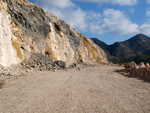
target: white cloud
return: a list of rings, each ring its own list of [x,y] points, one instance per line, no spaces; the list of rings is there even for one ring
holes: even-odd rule
[[[150,17],[150,8],[148,8],[146,12],[146,16]]]
[[[89,11],[88,13],[87,11],[87,17],[85,17],[89,20],[93,20],[91,21],[95,20],[99,20],[101,18],[101,14],[99,13],[97,13],[93,11]]]
[[[140,26],[140,29],[139,27],[140,32],[145,34],[150,35],[150,24],[142,24],[144,25]]]
[[[150,0],[147,0],[147,3],[150,4]]]
[[[149,16],[150,18],[150,11],[146,11],[146,16]]]
[[[104,10],[103,14],[98,13],[93,11],[87,11],[89,12],[84,11],[78,6],[70,0],[34,0],[34,2],[41,6],[41,7],[55,15],[59,18],[67,22],[68,23],[79,32],[81,32],[85,31],[93,33],[98,34],[110,33],[120,35],[129,34],[133,34],[142,33],[150,35],[150,24],[146,23],[140,26],[137,24],[132,22],[124,13],[125,12],[118,11],[120,10],[108,9]],[[108,3],[124,5],[132,5],[138,2],[136,1],[138,0],[85,0],[88,2],[104,3]],[[147,12],[146,16],[150,16],[150,12]],[[82,1],[86,1],[84,0],[79,0]]]
[[[64,15],[63,19],[67,21],[72,27],[77,29],[81,31],[86,31],[86,30],[88,26],[86,19],[86,12],[83,11],[79,8],[75,9],[77,10],[70,11],[65,14],[65,12],[63,13],[66,15]]]
[[[150,25],[149,23],[145,23],[140,26],[128,19],[126,15],[122,12],[118,10],[110,9],[108,9],[104,11],[102,20],[97,22],[94,22],[90,23],[90,30],[92,33],[101,34],[110,33],[118,35],[133,34],[143,33],[144,34],[150,35]]]
[[[59,18],[66,21],[68,23],[74,28],[78,30],[79,31],[86,31],[86,29],[88,26],[86,19],[86,12],[80,9],[81,8],[77,6],[72,2],[70,1],[72,0],[47,0],[49,1],[45,0],[34,0],[35,2],[36,3],[41,6],[44,10],[46,10],[50,12]]]
[[[101,15],[100,13],[97,13],[93,11],[84,12],[86,11],[84,11],[70,0],[47,0],[49,1],[45,0],[32,0],[39,5],[45,10],[50,12],[59,18],[65,21],[71,25],[71,27],[75,28],[76,30],[81,32],[83,31],[87,31],[87,29],[89,26],[89,21],[98,20],[100,19]]]
[[[74,1],[85,2],[90,2],[103,4],[104,3],[108,3],[120,5],[133,5],[137,3],[137,0],[76,0]]]
[[[126,34],[133,34],[138,33],[138,27],[140,27],[136,24],[131,22],[124,14],[124,13],[118,10],[110,9],[106,9],[108,10],[105,10],[103,15],[104,17],[102,21],[100,22],[95,22],[91,23],[91,29],[90,27],[91,32],[101,34],[105,34],[103,33],[109,32],[113,34],[117,34],[121,35]]]
[[[65,21],[69,24],[72,25],[70,26],[78,30],[79,31],[86,31],[86,29],[88,26],[86,18],[86,12],[83,11],[79,8],[75,9],[75,10],[71,8],[69,9],[61,9],[61,10],[53,8],[54,9],[48,9],[50,12],[59,18]]]
[[[131,8],[130,11],[131,15],[132,14],[135,12],[134,8]]]
[[[52,7],[57,8],[55,7],[60,8],[64,8],[73,7],[76,5],[72,2],[70,1],[72,0],[32,0],[36,3],[37,3],[42,7],[49,7],[54,8]]]

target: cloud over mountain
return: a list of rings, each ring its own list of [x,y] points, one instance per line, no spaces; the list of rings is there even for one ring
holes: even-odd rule
[[[137,3],[137,0],[76,0],[74,1],[78,1],[82,2],[80,1],[85,2],[90,2],[103,4],[104,3],[108,3],[120,5],[133,5]]]
[[[103,15],[103,19],[102,17],[101,21],[91,23],[90,31],[93,33],[102,34],[106,33],[107,32],[114,34],[120,35],[129,34],[133,34],[142,33],[150,35],[150,24],[146,23],[145,23],[140,26],[137,24],[132,22],[124,13],[125,12],[122,12],[118,10],[110,9],[106,9],[105,11],[104,9]]]
[[[91,32],[100,34],[104,34],[105,32],[109,32],[113,34],[117,34],[121,35],[126,34],[133,34],[138,32],[138,28],[139,26],[128,19],[124,13],[118,10],[110,9],[106,9],[106,11],[105,9],[103,13],[103,17],[102,21],[98,22],[95,22],[91,23]]]

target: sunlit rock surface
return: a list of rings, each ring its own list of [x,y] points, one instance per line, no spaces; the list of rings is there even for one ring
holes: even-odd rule
[[[1,0],[0,3],[0,64],[4,66],[10,66],[13,64],[17,64],[27,59],[29,59],[32,53],[39,53],[47,56],[56,61],[59,60],[65,61],[68,67],[74,63],[78,63],[80,62],[85,63],[89,63],[96,62],[102,64],[107,64],[107,57],[103,50],[101,48],[94,44],[92,40],[76,32],[70,25],[59,19],[52,14],[44,11],[38,6],[25,0]]]
[[[6,4],[2,2],[1,1],[0,7],[0,11],[1,9],[0,14],[0,64],[4,66],[10,66],[12,64],[16,64],[20,62],[21,62],[22,59],[21,50],[18,44],[18,40],[13,34],[10,28],[10,22],[9,15],[6,13],[7,9]]]

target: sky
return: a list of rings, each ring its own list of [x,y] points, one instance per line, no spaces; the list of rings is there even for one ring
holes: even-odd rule
[[[28,0],[38,5],[44,9],[46,11],[48,11],[69,24],[78,32],[81,33],[87,37],[92,38],[97,38],[107,44],[112,44],[117,41],[120,42],[120,41],[124,41],[136,35],[141,33],[150,36],[150,0]]]

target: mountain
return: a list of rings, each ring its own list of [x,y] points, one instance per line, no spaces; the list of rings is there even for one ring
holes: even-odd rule
[[[149,47],[150,43],[150,38],[148,36],[141,34],[139,34],[135,36],[126,41],[123,42],[123,44],[129,47],[130,47],[130,49],[135,53],[133,54],[139,55],[137,54],[141,54],[148,50],[150,50],[150,45]]]
[[[95,44],[96,44],[101,48],[102,48],[107,55],[108,56],[110,56],[110,53],[105,49],[109,46],[104,42],[99,40],[100,39],[95,38],[91,38]]]
[[[142,58],[143,60],[143,55],[150,55],[150,38],[147,36],[143,34],[138,34],[125,41],[121,42],[115,42],[114,44],[110,45],[105,44],[97,39],[94,39],[93,42],[97,44],[106,51],[109,60],[124,61],[123,59],[125,59],[127,62],[130,58],[132,60],[136,59],[139,62],[138,60]]]
[[[91,38],[95,44],[96,44],[102,48],[103,49],[104,49],[108,46],[105,42],[98,40],[100,39],[95,38]]]
[[[132,54],[132,50],[127,46],[120,42],[115,42],[114,44],[106,47],[106,49],[110,54],[111,56],[120,57],[122,58]]]
[[[79,33],[68,24],[62,20],[58,18],[49,12],[44,11],[42,8],[32,3],[31,3],[27,0],[1,0],[0,3],[0,35],[0,64],[3,66],[9,66],[18,64],[26,60],[30,59],[31,55],[34,54],[41,54],[47,56],[51,59],[55,61],[60,60],[66,62],[66,65],[69,66],[75,63],[91,63],[96,62],[102,64],[106,64],[107,62],[107,56],[102,49],[92,42],[92,40]]]

